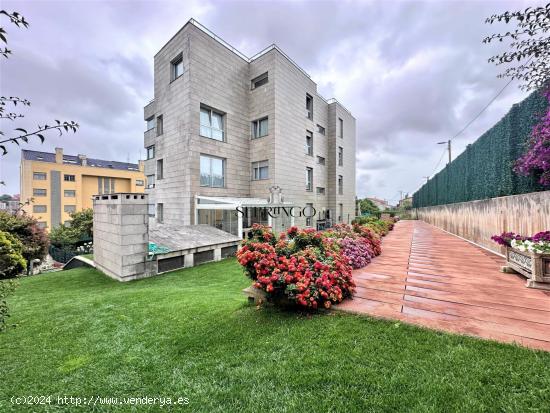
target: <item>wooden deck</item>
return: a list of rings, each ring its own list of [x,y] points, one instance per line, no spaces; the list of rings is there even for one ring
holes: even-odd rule
[[[338,306],[340,310],[398,320],[431,328],[505,342],[512,342],[533,348],[550,351],[550,292],[525,288],[525,278],[517,275],[500,273],[500,266],[504,265],[504,259],[472,244],[421,221],[401,221],[383,241],[383,253],[365,268],[353,271],[357,287],[356,295]]]

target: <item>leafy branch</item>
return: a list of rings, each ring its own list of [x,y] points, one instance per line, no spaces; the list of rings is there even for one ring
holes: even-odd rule
[[[10,13],[4,10],[0,10],[0,15],[4,15],[8,17],[12,23],[19,27],[23,26],[24,28],[28,28],[29,24],[22,15],[17,12]],[[7,33],[4,28],[0,27],[0,40],[6,44],[7,44]],[[0,53],[7,59],[11,53],[12,54],[11,50],[7,49],[7,47],[2,47],[4,48],[0,48]]]
[[[30,106],[30,101],[16,97],[8,97],[0,96],[0,119],[4,119],[15,120],[16,118],[20,118],[24,117],[24,115],[12,112],[5,112],[6,103],[12,103],[15,107],[19,103],[24,106]]]
[[[494,41],[502,42],[506,40],[510,40],[509,48],[513,50],[490,57],[489,62],[497,65],[508,64],[515,62],[524,62],[504,70],[498,77],[509,77],[521,80],[523,84],[519,86],[525,90],[539,89],[547,85],[550,78],[550,68],[548,64],[550,60],[550,38],[549,34],[550,28],[550,3],[543,7],[528,8],[523,11],[507,12],[490,16],[485,22],[489,24],[501,22],[506,24],[515,23],[518,29],[501,34],[494,34],[483,39],[483,43],[489,44]]]
[[[26,129],[20,128],[13,129],[21,133],[20,135],[2,140],[0,140],[0,150],[2,150],[2,155],[6,155],[8,151],[5,144],[10,143],[20,145],[20,141],[27,143],[29,138],[35,136],[39,138],[42,144],[45,140],[44,132],[56,129],[58,131],[60,137],[65,132],[71,132],[75,133],[79,127],[79,126],[75,121],[63,122],[56,120],[57,125],[43,125],[45,126],[38,125],[37,130],[29,132]],[[4,136],[4,133],[0,131],[0,135]]]

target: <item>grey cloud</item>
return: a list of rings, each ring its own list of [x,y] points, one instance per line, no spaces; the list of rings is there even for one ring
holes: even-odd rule
[[[501,88],[505,81],[495,78],[499,70],[486,62],[499,49],[480,43],[484,36],[501,28],[484,25],[484,18],[493,13],[527,7],[527,2],[467,1],[440,2],[430,1],[345,1],[193,1],[189,2],[169,1],[96,1],[92,2],[50,1],[5,2],[4,8],[19,10],[32,22],[28,31],[10,30],[10,44],[16,53],[8,62],[1,62],[0,87],[36,101],[30,122],[73,117],[83,125],[76,136],[50,139],[42,148],[48,151],[61,144],[70,152],[87,152],[91,155],[125,160],[128,153],[134,161],[142,148],[143,127],[142,106],[152,94],[152,65],[154,53],[192,16],[247,55],[251,55],[274,42],[313,76],[323,97],[337,97],[357,118],[358,155],[357,190],[359,196],[369,195],[392,199],[398,190],[413,192],[421,183],[422,176],[431,174],[444,148],[434,144],[451,136],[465,125]],[[525,96],[512,84],[499,98],[455,143],[456,153],[502,117],[513,104]],[[13,174],[16,183],[19,153],[15,149],[0,161],[0,177]],[[8,192],[18,192],[17,184],[10,184]]]

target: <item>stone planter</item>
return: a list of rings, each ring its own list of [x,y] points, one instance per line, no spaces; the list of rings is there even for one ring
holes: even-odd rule
[[[526,287],[550,290],[550,254],[541,254],[530,252],[523,252],[507,246],[506,253],[506,270],[512,270],[523,275],[527,278]]]

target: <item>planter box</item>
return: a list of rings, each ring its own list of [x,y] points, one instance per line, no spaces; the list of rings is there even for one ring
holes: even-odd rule
[[[541,254],[530,252],[523,252],[507,246],[506,255],[507,267],[527,277],[526,287],[535,288],[550,290],[550,254]]]

